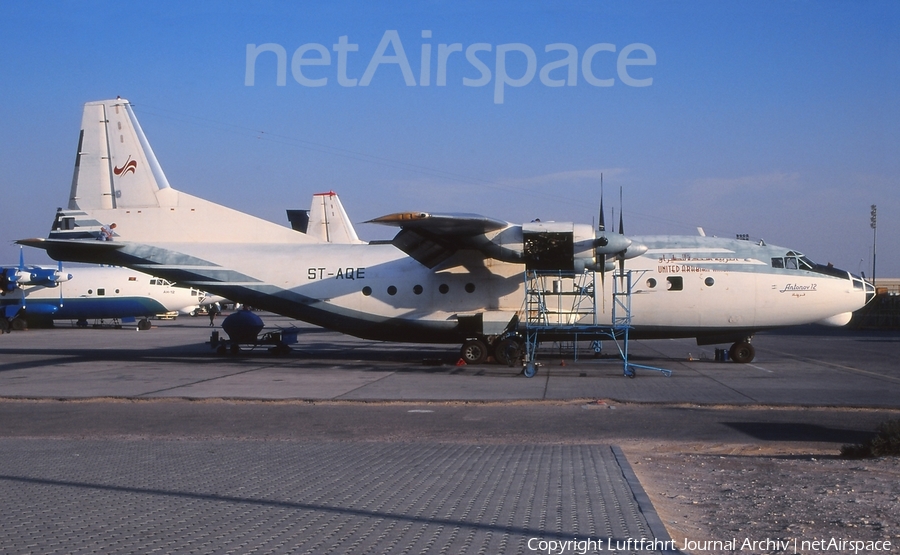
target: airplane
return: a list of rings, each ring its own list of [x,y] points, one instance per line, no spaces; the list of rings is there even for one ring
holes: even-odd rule
[[[238,302],[365,339],[425,343],[462,343],[461,356],[466,363],[482,363],[492,352],[500,361],[509,338],[522,344],[527,271],[560,273],[562,287],[573,287],[573,276],[589,275],[595,284],[593,319],[609,324],[614,298],[607,271],[623,277],[626,267],[636,278],[631,287],[631,339],[689,337],[704,345],[731,343],[731,359],[745,364],[755,358],[751,339],[757,331],[816,322],[841,326],[874,296],[874,287],[846,271],[813,262],[796,250],[744,240],[699,236],[625,236],[620,222],[618,233],[584,224],[536,221],[519,225],[475,214],[408,212],[390,214],[367,222],[400,228],[391,241],[360,242],[335,194],[314,195],[309,221],[288,228],[176,190],[170,185],[127,99],[117,99],[85,103],[68,208],[58,209],[48,238],[20,239],[19,244],[45,249],[53,259],[126,266],[216,294]],[[110,241],[97,240],[115,223]]]
[[[175,287],[170,281],[126,268],[101,266],[71,267],[67,269],[24,265],[21,257],[19,266],[0,266],[0,331],[27,329],[28,325],[51,325],[53,320],[75,320],[83,328],[89,320],[99,320],[142,317],[137,324],[137,329],[146,330],[152,328],[148,317],[173,312],[188,314],[209,301],[204,293],[194,288]]]

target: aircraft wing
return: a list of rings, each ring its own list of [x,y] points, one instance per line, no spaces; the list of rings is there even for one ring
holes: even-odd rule
[[[427,267],[433,268],[454,254],[457,250],[469,248],[479,250],[489,256],[493,255],[482,248],[490,242],[484,237],[486,233],[504,229],[511,225],[507,222],[474,214],[436,214],[421,212],[402,212],[384,216],[365,222],[398,227],[402,230],[392,239],[392,244]]]
[[[66,260],[90,263],[106,263],[105,254],[120,249],[126,246],[121,242],[111,242],[92,240],[31,238],[19,240],[15,243],[45,250],[51,258],[58,260]]]

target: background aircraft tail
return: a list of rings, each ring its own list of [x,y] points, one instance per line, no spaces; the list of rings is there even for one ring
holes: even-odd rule
[[[318,193],[313,195],[309,216],[307,234],[321,241],[332,243],[349,244],[365,243],[359,239],[351,222],[345,211],[337,194],[332,191],[325,193]]]

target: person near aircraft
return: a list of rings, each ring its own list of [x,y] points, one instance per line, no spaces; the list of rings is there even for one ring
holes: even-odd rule
[[[112,241],[113,239],[114,230],[116,227],[116,223],[111,223],[109,226],[105,225],[101,227],[99,240],[104,241]]]
[[[212,303],[208,308],[208,313],[210,324],[209,322],[209,327],[215,327],[215,318],[219,311],[218,303]]]

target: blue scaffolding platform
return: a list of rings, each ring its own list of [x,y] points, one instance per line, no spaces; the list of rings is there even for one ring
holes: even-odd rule
[[[600,322],[598,315],[598,302],[605,302],[601,291],[598,299],[595,273],[587,270],[581,273],[553,271],[525,270],[525,364],[523,372],[526,377],[533,377],[537,372],[536,358],[539,341],[572,341],[574,354],[577,361],[577,341],[592,341],[596,348],[603,340],[611,340],[615,344],[623,363],[623,375],[634,378],[636,369],[652,370],[670,376],[671,370],[631,363],[628,356],[629,332],[632,326],[631,296],[632,292],[632,270],[612,272],[611,278],[613,289],[610,322]]]

